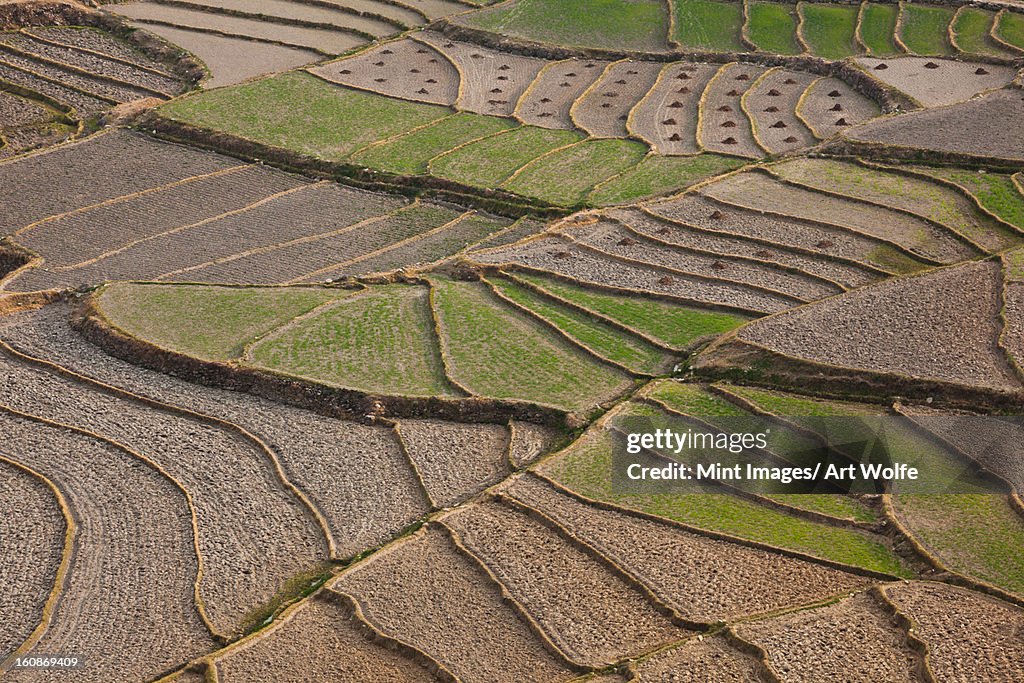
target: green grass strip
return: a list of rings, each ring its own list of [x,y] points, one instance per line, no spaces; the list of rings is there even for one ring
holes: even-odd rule
[[[804,19],[802,30],[804,38],[808,45],[812,54],[828,59],[840,59],[859,53],[855,40],[855,35],[858,7],[850,5],[830,5],[806,2],[800,6]]]
[[[914,170],[951,181],[963,187],[976,197],[981,205],[1004,221],[1024,230],[1024,196],[1017,190],[1010,175],[994,173],[981,173],[969,170],[949,168],[915,167]]]
[[[948,55],[953,53],[952,47],[949,43],[947,30],[955,12],[948,8],[905,3],[903,7],[903,17],[901,29],[901,39],[912,53],[920,55]]]
[[[713,0],[673,0],[672,4],[675,15],[674,38],[682,47],[716,51],[744,51],[745,49],[740,37],[743,23],[742,3],[736,2],[725,2]]]
[[[373,146],[358,152],[350,158],[352,162],[391,172],[405,174],[422,174],[426,172],[428,162],[433,158],[461,144],[516,127],[515,122],[509,119],[461,112],[383,144]]]
[[[862,16],[860,31],[861,38],[871,55],[877,57],[888,57],[901,53],[894,42],[894,38],[898,17],[898,6],[890,4],[870,3],[865,6]]]
[[[668,156],[649,154],[639,164],[595,188],[589,196],[589,202],[599,206],[626,204],[682,190],[702,180],[733,170],[747,162],[739,159],[708,153],[690,157]]]
[[[967,53],[998,56],[1007,55],[1008,51],[994,46],[989,33],[990,29],[994,20],[994,13],[981,9],[969,7],[964,7],[955,18],[952,29],[960,49]]]
[[[794,5],[766,2],[750,2],[748,6],[748,38],[762,51],[777,54],[796,55],[803,51],[797,39],[797,29],[798,21]]]
[[[342,298],[351,294],[343,290],[312,288],[252,288],[209,286],[180,286],[119,283],[108,286],[101,291],[98,302],[104,314],[111,322],[131,335],[164,348],[205,360],[227,361],[238,357],[247,343],[326,302]]]
[[[996,34],[1004,41],[1020,49],[1024,50],[1024,14],[1017,13],[1007,10],[1002,16],[996,29]]]
[[[700,339],[725,333],[750,320],[738,315],[698,309],[638,295],[609,293],[590,289],[555,279],[527,273],[516,273],[515,277],[538,287],[547,292],[620,323],[676,349],[685,349]]]
[[[258,142],[333,161],[343,160],[363,146],[401,133],[449,115],[452,111],[440,106],[410,102],[333,85],[304,72],[292,72],[235,86],[207,91],[168,103],[158,110],[164,115],[175,120],[221,131]]]
[[[428,165],[432,174],[468,185],[491,188],[501,184],[520,168],[541,155],[554,149],[583,140],[584,136],[576,131],[552,130],[531,126],[524,126],[512,131],[472,143],[436,158]]]

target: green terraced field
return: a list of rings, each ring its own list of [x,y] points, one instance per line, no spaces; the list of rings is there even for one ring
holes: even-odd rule
[[[591,189],[601,182],[638,164],[647,153],[647,147],[637,142],[626,140],[594,139],[554,152],[525,166],[513,177],[502,184],[503,188],[522,195],[565,206],[577,205],[583,202]]]
[[[1002,15],[996,28],[996,33],[998,37],[1011,45],[1024,51],[1024,14],[1010,11],[1006,11]]]
[[[600,206],[624,204],[680,191],[704,179],[724,173],[739,167],[746,162],[739,159],[708,153],[688,157],[673,157],[650,154],[635,166],[595,187],[588,197],[590,203]]]
[[[1010,175],[994,173],[980,173],[968,170],[951,168],[914,167],[914,170],[939,178],[951,181],[964,188],[977,199],[983,207],[1010,224],[1024,231],[1024,197],[1015,185]]]
[[[894,41],[898,16],[898,7],[894,5],[878,3],[867,3],[863,8],[860,19],[860,37],[871,56],[884,57],[896,55],[900,52]]]
[[[451,373],[455,380],[473,392],[485,396],[531,401],[571,410],[588,409],[597,403],[621,392],[630,384],[626,374],[587,355],[539,323],[528,318],[501,301],[483,283],[459,282],[437,278],[431,280],[433,301],[445,339],[444,343]]]
[[[608,318],[677,349],[685,349],[701,339],[729,331],[746,322],[747,318],[732,314],[701,310],[643,296],[603,292],[567,283],[561,280],[525,273],[516,273],[515,278],[531,284],[558,297]]]
[[[994,13],[977,8],[965,7],[959,11],[954,21],[952,28],[958,47],[966,53],[985,54],[1001,56],[1009,54],[1006,50],[1001,49],[994,45],[989,33],[994,20]]]
[[[953,53],[949,43],[947,30],[955,12],[952,9],[904,3],[900,38],[911,52],[920,55],[945,55]]]
[[[672,0],[671,4],[674,12],[674,28],[673,39],[683,47],[696,49],[722,51],[745,51],[740,37],[743,23],[742,3],[712,0]]]
[[[193,286],[134,284],[107,285],[98,295],[98,304],[109,321],[132,336],[146,340],[161,347],[206,360],[227,361],[238,357],[246,344],[322,304],[348,296],[351,292],[304,287],[286,287],[248,288],[199,285]]]
[[[829,59],[839,59],[859,53],[855,40],[855,35],[858,7],[851,5],[829,5],[803,2],[799,5],[803,20],[801,28],[803,36],[812,54]]]
[[[789,55],[798,54],[803,51],[797,39],[798,20],[794,5],[766,2],[749,2],[748,10],[747,37],[760,51]]]
[[[506,278],[495,278],[491,282],[498,292],[517,304],[531,311],[551,323],[581,344],[609,360],[626,367],[633,373],[654,375],[666,372],[671,358],[668,353],[653,346],[642,339],[596,320],[585,314],[543,296]]]

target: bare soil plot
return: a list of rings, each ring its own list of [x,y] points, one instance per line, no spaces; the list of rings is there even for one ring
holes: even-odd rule
[[[81,142],[0,164],[0,184],[5,190],[4,214],[0,220],[0,232],[11,233],[41,219],[126,195],[239,165],[238,160],[173,144],[160,142],[131,132],[118,130],[89,138]]]
[[[286,326],[260,340],[248,352],[247,361],[256,366],[329,384],[375,393],[422,396],[451,395],[453,390],[446,381],[434,334],[426,288],[395,285],[369,290]]]
[[[309,69],[311,73],[332,82],[399,98],[449,106],[455,104],[458,98],[461,79],[459,73],[450,61],[430,46],[414,40],[403,39],[383,44],[352,57]]]
[[[48,483],[27,471],[0,458],[0,535],[4,540],[4,552],[0,559],[0,579],[6,588],[0,595],[0,613],[5,614],[5,626],[0,636],[0,661],[4,660],[26,640],[43,618],[43,608],[54,586],[64,550],[67,524],[56,494]],[[0,457],[11,449],[9,443],[0,450]]]
[[[559,437],[558,433],[551,429],[529,423],[518,421],[511,421],[509,427],[509,436],[510,440],[508,455],[511,466],[515,468],[523,467],[535,460],[552,447]]]
[[[323,4],[316,4],[286,0],[188,0],[193,7],[207,11],[225,10],[231,13],[242,13],[261,19],[267,18],[285,20],[280,23],[318,24],[344,31],[353,30],[378,38],[400,32],[404,25],[397,21],[390,21],[379,15],[362,14],[355,11],[342,11],[344,5],[339,3],[336,8]]]
[[[198,546],[204,561],[204,574],[200,589],[210,619],[222,633],[232,633],[283,589],[294,576],[309,572],[328,557],[326,539],[307,507],[280,482],[266,453],[232,433],[189,418],[102,393],[82,383],[36,369],[6,356],[2,357],[4,394],[12,407],[99,433],[144,454],[172,477],[189,493],[198,523]],[[187,521],[187,507],[179,511]]]
[[[685,63],[678,63],[665,66],[657,82],[646,96],[632,111],[628,125],[630,131],[649,143],[660,155],[685,155],[698,153],[697,133],[699,114],[699,102],[707,84],[720,68],[716,65]]]
[[[791,247],[828,257],[838,257],[855,264],[865,264],[871,267],[904,272],[920,269],[922,265],[886,244],[869,236],[811,221],[775,214],[767,214],[757,210],[715,201],[699,194],[690,194],[650,205],[649,209],[656,214],[684,225],[765,242],[769,249],[773,246]]]
[[[938,680],[957,680],[963,677],[965,665],[970,667],[970,676],[983,680],[1012,680],[1018,676],[1020,663],[1024,657],[1024,650],[1019,635],[1024,625],[1024,616],[1020,609],[986,596],[949,585],[926,582],[913,582],[908,584],[890,585],[885,590],[887,595],[905,615],[915,622],[915,634],[929,645],[929,666]]]
[[[608,211],[610,216],[651,239],[687,248],[727,255],[735,255],[782,265],[851,288],[865,285],[878,279],[878,274],[861,267],[779,245],[770,245],[724,232],[703,231],[678,223],[660,220],[652,215],[636,209],[626,208]]]
[[[71,108],[77,117],[86,118],[111,108],[112,104],[109,100],[97,98],[66,86],[57,81],[45,79],[28,71],[16,67],[0,59],[0,81],[4,81],[47,97]]]
[[[1024,113],[1024,95],[1021,90],[1011,88],[997,91],[979,98],[951,106],[909,113],[898,117],[881,119],[850,130],[844,135],[852,140],[890,147],[919,149],[942,154],[952,153],[980,159],[1019,162],[1024,161],[1024,137],[1017,135],[1017,126]]]
[[[130,44],[98,29],[67,26],[43,26],[41,27],[23,27],[20,33],[45,41],[72,48],[80,52],[93,52],[144,67],[145,69],[171,75],[165,65],[153,59]]]
[[[32,124],[42,124],[52,119],[52,112],[39,104],[27,99],[0,90],[0,128],[14,127]]]
[[[425,514],[429,507],[391,429],[343,421],[238,392],[207,388],[113,358],[78,336],[69,326],[70,305],[52,305],[41,310],[3,317],[3,339],[34,355],[48,358],[77,372],[129,391],[239,424],[272,445],[289,477],[308,495],[323,514],[331,530],[339,557],[349,557],[383,542]]]
[[[766,313],[782,311],[795,303],[790,299],[737,284],[694,277],[621,261],[585,250],[559,239],[550,237],[474,256],[475,260],[485,263],[518,265],[533,270],[556,274],[581,283],[620,290],[624,293],[638,291],[666,296],[679,301],[731,308],[745,311]]]
[[[588,202],[599,206],[622,205],[632,204],[664,195],[673,195],[696,184],[735,169],[744,162],[736,157],[708,153],[680,156],[666,156],[651,152],[634,166],[596,185],[587,198]]]
[[[978,210],[974,203],[956,191],[946,186],[898,173],[872,169],[855,164],[823,159],[801,159],[773,166],[773,171],[788,180],[817,189],[845,194],[857,199],[865,200],[915,213],[941,224],[960,234],[990,252],[1002,251],[1019,242],[1020,235]]]
[[[158,472],[108,444],[69,431],[2,412],[0,418],[5,454],[50,479],[60,491],[76,516],[75,549],[46,633],[27,654],[74,653],[87,659],[85,668],[60,672],[61,680],[74,681],[127,678],[146,681],[177,665],[216,647],[203,623],[193,597],[198,568],[188,505],[183,492]],[[38,671],[23,670],[6,673],[5,678],[14,681],[38,681]],[[20,585],[28,576],[18,576],[13,585]],[[13,397],[9,388],[4,396]]]
[[[431,20],[455,14],[464,13],[469,9],[466,4],[452,0],[401,0],[404,5],[412,7],[425,14]]]
[[[244,645],[216,659],[219,680],[228,683],[238,683],[257,680],[271,680],[286,683],[305,683],[309,681],[348,681],[363,680],[384,683],[433,683],[438,679],[424,668],[381,643],[373,641],[361,621],[331,598],[319,596],[309,600],[280,624],[272,627]]]
[[[769,664],[775,673],[791,682],[837,680],[870,683],[878,681],[909,682],[918,680],[916,670],[919,660],[906,644],[906,634],[893,616],[885,612],[875,598],[866,592],[822,608],[797,612],[764,621],[741,625],[737,630],[739,635],[766,650]]]
[[[759,669],[756,659],[732,646],[722,635],[699,640],[694,638],[680,646],[657,654],[635,666],[635,683],[705,683],[709,681],[758,681]]]
[[[721,153],[754,158],[762,157],[764,153],[754,139],[750,121],[742,109],[741,99],[754,82],[765,72],[767,68],[746,64],[732,63],[723,66],[706,87],[700,101],[700,120],[697,135],[698,142],[703,149]]]
[[[40,148],[56,145],[69,139],[75,132],[72,127],[63,125],[52,125],[39,127],[32,126],[14,129],[0,129],[0,137],[3,143],[0,147],[0,160],[8,158]]]
[[[427,31],[415,34],[415,40],[432,46],[453,63],[461,76],[462,81],[456,106],[461,110],[500,116],[511,116],[522,94],[547,63],[543,60],[495,51],[468,43],[451,41],[441,34]]]
[[[812,602],[865,585],[868,579],[770,552],[712,539],[680,529],[669,524],[582,502],[535,477],[522,475],[504,490],[508,495],[548,516],[576,537],[598,549],[639,580],[683,616],[696,621],[711,622],[764,613]]]
[[[776,352],[833,367],[849,368],[1000,390],[1020,389],[1020,382],[997,349],[1000,275],[998,264],[983,262],[947,268],[917,276],[884,282],[763,321],[755,321],[740,332],[741,339],[761,345]]]
[[[575,125],[595,137],[625,137],[629,135],[627,124],[630,112],[637,103],[650,91],[663,67],[660,63],[642,62],[627,60],[610,64],[598,80],[574,103],[570,111],[570,116]]]
[[[850,126],[858,125],[879,115],[881,110],[875,102],[865,97],[844,82],[834,78],[822,78],[810,84],[796,106],[796,116],[804,122],[816,137],[823,139],[830,137]]]
[[[654,606],[639,588],[624,579],[583,549],[524,513],[495,503],[481,503],[464,509],[443,518],[443,524],[453,530],[464,545],[489,568],[571,661],[587,666],[599,667],[679,638],[687,634]]]
[[[973,257],[978,253],[951,233],[915,217],[853,200],[832,196],[785,184],[761,173],[753,172],[732,176],[705,187],[702,191],[713,198],[756,210],[778,211],[799,218],[821,221],[851,229],[866,235],[894,242],[910,252],[941,263],[953,263]]]
[[[515,683],[525,680],[565,680],[572,676],[571,669],[550,652],[504,600],[499,589],[474,561],[460,552],[439,528],[428,526],[426,530],[407,540],[379,552],[342,575],[331,587],[352,596],[359,602],[368,621],[388,635],[417,647],[439,662],[462,681],[469,683]]]
[[[924,57],[901,57],[890,59],[881,59],[863,57],[853,60],[874,78],[903,92],[926,107],[934,107],[952,104],[970,99],[980,93],[1005,87],[1014,79],[1015,71],[1012,67]]]
[[[131,3],[106,5],[106,10],[119,14],[142,25],[168,25],[173,28],[196,30],[266,42],[316,51],[324,55],[340,54],[365,42],[363,37],[353,32],[261,21],[257,19],[147,2],[129,2]]]
[[[546,128],[574,129],[575,125],[570,115],[570,109],[578,97],[600,77],[610,63],[601,61],[581,59],[570,59],[551,63],[544,67],[520,98],[513,114],[524,123]]]
[[[743,98],[743,106],[751,121],[754,135],[759,145],[772,154],[781,154],[812,145],[815,141],[813,133],[796,115],[796,109],[805,89],[817,78],[810,74],[780,69],[769,71],[753,85]]]
[[[1003,315],[1005,320],[1002,341],[1012,361],[1020,368],[1024,368],[1024,282],[1006,282],[1003,294]]]
[[[449,423],[437,420],[401,420],[398,427],[398,432],[405,449],[422,479],[429,495],[436,507],[451,507],[503,479],[508,473],[507,456],[510,438],[508,429],[501,425]]]

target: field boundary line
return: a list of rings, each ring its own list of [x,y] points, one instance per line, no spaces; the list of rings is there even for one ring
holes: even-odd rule
[[[793,111],[795,117],[799,121],[810,131],[813,137],[820,141],[826,139],[826,137],[834,137],[840,133],[836,132],[831,136],[825,136],[813,126],[803,112],[807,101],[810,96],[811,91],[827,78],[823,76],[819,76],[808,84],[798,99]],[[863,0],[862,7],[867,4],[867,0]]]
[[[451,352],[444,329],[443,317],[436,303],[437,288],[433,280],[426,278],[428,292],[427,303],[441,364],[442,371],[449,385],[469,398],[478,395],[454,377],[454,365]]]
[[[308,45],[295,43],[269,38],[252,36],[215,28],[177,24],[171,21],[148,18],[144,19],[135,18],[130,21],[134,24],[138,24],[144,27],[148,25],[163,26],[174,29],[220,36],[241,41],[246,41],[276,45],[297,50],[311,52],[318,54],[322,57],[332,57],[336,55],[319,48]]]
[[[336,297],[316,305],[300,314],[295,316],[283,323],[247,341],[242,347],[242,351],[233,362],[251,364],[255,364],[252,354],[257,346],[284,333],[291,327],[304,321],[317,316],[333,307],[350,300],[366,291],[365,289],[351,294],[340,294]]]
[[[533,158],[520,167],[507,178],[498,185],[498,187],[507,187],[508,184],[518,179],[519,175],[532,166],[551,156],[587,142],[598,138],[586,137],[586,138],[562,145],[548,150],[540,155]]]
[[[868,4],[868,0],[861,0],[855,24],[854,38],[855,46],[865,55],[872,56],[872,51],[863,39],[863,25],[864,17]]]
[[[0,461],[20,470],[43,483],[55,497],[65,523],[65,530],[60,561],[54,576],[53,584],[42,607],[40,621],[29,635],[7,658],[0,662],[0,673],[8,672],[16,658],[26,654],[42,640],[48,630],[63,591],[73,558],[76,552],[76,544],[78,529],[74,512],[56,483],[35,470],[6,455],[4,451],[0,449]],[[0,406],[1,410],[7,406]]]
[[[785,683],[771,664],[770,658],[766,650],[759,645],[741,636],[737,631],[735,625],[728,625],[722,631],[725,640],[732,648],[752,659],[759,674],[770,683]]]
[[[435,52],[450,64],[456,72],[459,78],[455,102],[449,107],[456,112],[467,111],[464,107],[465,89],[467,86],[467,77],[461,66],[457,60],[446,52],[443,47],[436,46],[432,42],[425,40],[420,36],[415,33],[409,35],[409,38],[415,42],[420,44]],[[452,42],[456,42],[449,39],[443,34],[438,34],[441,39],[441,46],[445,41]]]
[[[358,148],[346,157],[346,160],[353,163],[359,163],[357,157],[368,151],[400,140],[411,135],[453,118],[462,112],[458,111],[454,111],[439,118],[389,136],[376,140]],[[391,97],[388,95],[384,95],[380,93],[374,93],[383,97]],[[375,92],[368,89],[367,92]],[[415,100],[406,100],[412,102]],[[346,85],[344,87],[350,87]]]
[[[775,67],[767,69],[763,72],[752,82],[747,87],[744,91],[739,100],[740,104],[740,108],[746,117],[750,125],[751,134],[756,145],[767,155],[772,155],[773,153],[763,141],[759,134],[757,121],[752,113],[751,108],[748,104],[748,99],[753,91],[770,75],[783,71],[782,67]],[[803,5],[802,1],[798,6]]]
[[[989,30],[989,35],[997,45],[1017,55],[1024,54],[1024,48],[1015,45],[1003,39],[999,34],[999,29],[1004,17],[1010,10],[1005,7],[996,12]]]
[[[931,667],[931,649],[929,643],[917,635],[920,629],[918,624],[908,615],[895,604],[886,592],[886,587],[881,585],[874,585],[867,592],[876,602],[883,611],[896,621],[898,627],[904,634],[904,638],[908,649],[915,653],[918,663],[919,674],[923,683],[939,683]]]
[[[573,126],[587,135],[587,139],[599,139],[599,136],[594,135],[591,131],[581,125],[576,116],[576,113],[584,100],[591,96],[598,86],[606,77],[610,73],[614,66],[632,61],[626,58],[610,61],[598,76],[590,83],[586,89],[575,98],[569,109],[569,117]]]
[[[439,178],[445,177],[435,172],[432,165],[437,161],[447,156],[462,150],[462,149],[478,142],[505,135],[515,131],[521,130],[525,125],[519,126],[502,130],[482,136],[478,138],[461,143],[455,146],[450,149],[440,153],[429,159],[426,166],[428,174],[433,175]],[[504,181],[495,184],[499,187]]]
[[[749,50],[755,52],[760,51],[760,48],[750,39],[750,0],[741,0],[741,10],[742,22],[739,36],[741,44]]]
[[[806,15],[804,10],[805,4],[804,0],[799,0],[795,6],[795,11],[798,19],[795,31],[795,35],[797,42],[802,49],[803,54],[814,55],[805,36],[805,26],[807,22]]]
[[[440,510],[441,506],[434,499],[427,486],[421,470],[409,451],[408,446],[402,433],[400,420],[394,420],[391,426],[391,431],[400,452],[413,474],[419,489],[426,501],[432,511]]]
[[[917,54],[910,50],[902,38],[905,16],[905,4],[904,0],[897,0],[898,7],[896,23],[893,32],[893,38],[895,46],[904,53],[910,55]]]
[[[566,61],[572,61],[567,59],[565,60],[548,60],[548,63],[540,69],[517,100],[511,114],[511,118],[521,125],[536,125],[527,123],[521,116],[520,109],[537,84],[548,70]]]
[[[1011,176],[1011,181],[1021,195],[1023,201],[1024,199],[1024,172],[1017,172]]]
[[[180,82],[180,78],[172,73],[144,65],[131,60],[106,53],[98,50],[77,46],[42,35],[38,29],[43,27],[29,26],[23,26],[18,31],[41,43],[63,48],[85,54],[91,55],[128,66],[134,69]],[[133,45],[132,50],[139,51]]]
[[[707,151],[703,131],[706,124],[708,100],[711,90],[714,85],[720,78],[724,79],[727,71],[732,67],[740,63],[733,61],[721,65],[706,83],[698,100],[698,107],[695,136],[698,150],[703,151]]]
[[[320,67],[343,62],[350,58],[364,56],[364,53],[353,53],[336,60],[301,67],[297,69],[336,88],[353,90],[370,94],[379,97],[392,99],[422,105],[436,107],[447,110],[447,113],[425,124],[421,124],[416,128],[425,126],[463,111],[456,108],[454,104],[440,104],[412,99],[406,96],[393,94],[385,94],[368,86],[346,83],[335,80],[320,72]],[[360,47],[371,49],[388,44],[388,41],[376,44],[371,43]],[[348,158],[375,143],[371,142],[353,151]],[[405,133],[400,131],[391,137],[399,137]]]
[[[955,52],[966,55],[970,53],[960,47],[957,41],[954,27],[958,20],[958,19],[963,13],[967,6],[966,5],[962,5],[957,8],[947,26],[946,29],[947,34],[946,39]]]
[[[650,147],[648,155],[659,152],[656,143],[634,130],[635,115],[652,97],[664,80],[670,69],[679,63],[666,63],[659,71],[658,75],[654,82],[644,95],[631,107],[628,113],[625,125],[627,133],[627,139],[634,138]],[[600,185],[609,182],[611,177],[594,186],[590,194]],[[611,178],[622,176],[625,171],[621,171]],[[665,0],[671,5],[674,0]]]
[[[46,75],[28,67],[24,66],[8,61],[0,53],[0,64],[17,71],[38,79],[58,86],[109,105],[116,106],[123,103],[115,98],[90,91],[66,81],[59,80],[51,76]]]

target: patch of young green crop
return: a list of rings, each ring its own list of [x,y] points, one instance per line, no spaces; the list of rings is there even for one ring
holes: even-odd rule
[[[850,496],[839,494],[775,494],[768,497],[772,499],[790,506],[838,518],[864,522],[877,522],[880,518],[878,513],[855,498]]]
[[[799,6],[803,17],[802,32],[812,54],[828,59],[841,59],[859,52],[855,40],[856,24],[859,8],[852,5],[833,5],[805,2]]]
[[[895,44],[894,39],[898,17],[898,8],[895,4],[868,3],[864,8],[861,16],[860,35],[870,55],[877,57],[885,57],[897,55],[900,51]]]
[[[377,393],[424,396],[451,395],[452,391],[445,377],[430,312],[427,288],[401,285],[389,285],[371,289],[329,308],[263,339],[250,350],[251,361],[254,365],[332,385]]]
[[[965,7],[956,15],[952,29],[957,43],[960,49],[967,53],[1004,55],[1008,52],[994,46],[989,34],[994,18],[994,13],[979,8]]]
[[[656,384],[648,391],[648,395],[676,411],[699,418],[704,418],[717,416],[734,417],[745,416],[749,414],[737,406],[710,392],[703,386],[695,384],[686,384],[674,381],[661,381]]]
[[[202,92],[164,105],[159,111],[169,118],[332,161],[341,161],[363,146],[401,133],[451,114],[447,107],[406,101],[347,88],[328,83],[305,72],[291,72],[239,85]]]
[[[1019,13],[1007,10],[1002,15],[996,28],[996,34],[1004,41],[1020,49],[1024,49],[1024,14]]]
[[[617,294],[593,290],[555,279],[527,273],[516,273],[515,277],[527,282],[559,297],[634,329],[676,349],[685,349],[699,340],[707,337],[721,335],[747,322],[748,318],[734,314],[702,310],[638,295]]]
[[[588,201],[599,206],[625,204],[682,190],[702,180],[733,170],[746,162],[737,158],[708,153],[692,156],[666,156],[649,154],[639,164],[599,185],[591,193]]]
[[[545,473],[569,488],[585,496],[699,527],[793,550],[851,565],[902,576],[910,576],[908,572],[889,548],[881,541],[855,531],[812,522],[723,493],[670,493],[630,494],[615,492],[611,482],[613,439],[608,432],[585,436],[562,455],[544,464]]]
[[[750,401],[761,409],[779,416],[803,416],[826,417],[872,415],[880,415],[885,412],[881,406],[813,398],[777,391],[737,385],[728,386],[728,390]]]
[[[917,272],[924,269],[926,265],[916,260],[892,246],[885,244],[880,244],[872,249],[865,257],[864,261],[895,274],[907,274]]]
[[[1018,249],[1003,254],[1003,260],[1005,272],[1005,277],[1009,280],[1015,281],[1024,280],[1024,249]]]
[[[662,51],[668,49],[669,16],[666,4],[658,0],[519,0],[465,16],[459,20],[468,25],[501,34],[549,44],[608,49],[623,49],[643,51]]]
[[[490,188],[500,185],[519,169],[540,156],[555,149],[579,142],[585,137],[576,131],[553,130],[530,126],[523,126],[516,129],[474,142],[433,159],[428,166],[430,172],[434,175],[468,185]]]
[[[361,150],[351,157],[352,162],[387,171],[404,174],[421,174],[426,172],[428,163],[431,159],[459,145],[516,127],[515,123],[509,119],[482,115],[465,112],[461,112],[434,122],[426,127],[406,134],[396,139]]]
[[[926,173],[935,177],[951,181],[963,187],[978,199],[981,205],[1008,223],[1024,230],[1024,196],[1016,187],[1010,174],[984,173],[962,169],[939,167],[917,167],[916,170]]]
[[[797,39],[798,18],[795,13],[795,5],[783,4],[771,2],[749,2],[748,7],[748,17],[747,34],[750,41],[762,51],[777,54],[795,55],[803,51]]]
[[[591,139],[552,153],[529,164],[502,185],[504,189],[524,196],[533,197],[562,206],[575,206],[581,204],[590,190],[599,183],[639,163],[648,151],[646,146],[635,141],[616,139]]]
[[[475,393],[483,396],[531,401],[572,410],[590,407],[616,393],[629,382],[628,375],[589,356],[537,322],[500,301],[483,283],[454,281],[437,278],[432,280],[434,304],[447,338],[446,346],[451,370],[456,380]]]
[[[725,51],[745,51],[744,45],[740,39],[743,21],[742,4],[738,2],[726,2],[714,0],[672,0],[671,5],[674,12],[674,40],[684,47],[704,50]]]
[[[226,361],[238,357],[247,343],[324,303],[348,296],[350,292],[334,289],[310,288],[249,288],[197,285],[193,286],[134,284],[114,284],[103,288],[99,294],[98,304],[109,321],[131,335],[161,347],[206,360]]]
[[[633,373],[654,375],[663,373],[670,358],[667,353],[638,338],[537,293],[506,278],[495,278],[492,283],[504,296],[542,317],[582,344],[608,359],[629,368]]]
[[[948,28],[954,14],[953,10],[947,8],[906,3],[903,7],[903,15],[900,38],[912,53],[920,55],[947,55],[953,53],[948,37]]]

